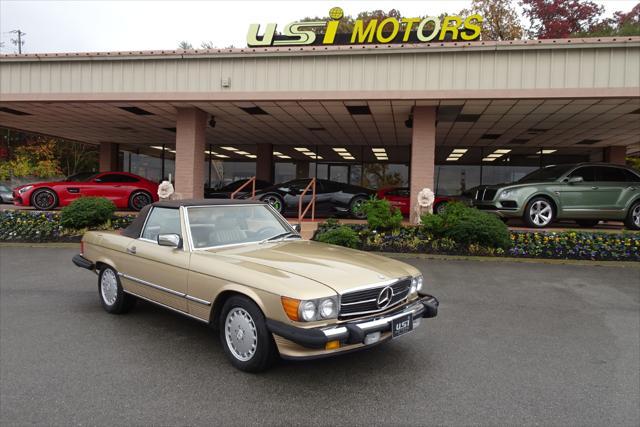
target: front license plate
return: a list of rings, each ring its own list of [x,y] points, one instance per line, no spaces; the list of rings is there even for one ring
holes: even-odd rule
[[[406,314],[408,315],[392,320],[392,338],[400,336],[408,332],[412,331],[413,327],[413,322],[411,314]]]

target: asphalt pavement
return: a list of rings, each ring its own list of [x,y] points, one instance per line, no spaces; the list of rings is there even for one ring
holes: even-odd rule
[[[72,249],[0,247],[0,424],[233,425],[499,425],[530,424],[553,425],[640,425],[640,268],[482,261],[406,260],[424,271],[427,290],[442,300],[438,318],[425,320],[417,331],[372,349],[335,358],[305,362],[281,362],[265,374],[247,374],[234,369],[227,361],[215,334],[205,325],[144,302],[128,315],[108,315],[99,304],[96,275],[72,266]]]

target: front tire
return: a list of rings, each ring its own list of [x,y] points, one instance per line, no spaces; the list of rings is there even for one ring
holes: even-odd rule
[[[525,222],[529,227],[536,228],[544,228],[551,224],[555,219],[555,208],[553,204],[549,199],[542,197],[533,197],[526,206],[523,218]]]
[[[58,204],[58,199],[57,195],[53,190],[49,189],[38,189],[32,194],[31,199],[31,203],[36,209],[41,210],[50,210],[55,208]]]
[[[446,209],[447,205],[447,202],[439,202],[434,208],[434,213],[438,215],[439,215],[443,214]]]
[[[98,287],[100,299],[103,307],[106,311],[112,314],[120,314],[125,313],[132,309],[136,301],[135,297],[124,292],[116,270],[108,266],[104,266],[100,271],[98,282]]]
[[[633,230],[640,230],[640,199],[639,201],[634,202],[631,207],[629,211],[625,220],[625,225],[628,229]]]
[[[220,321],[220,340],[226,354],[233,366],[245,372],[260,372],[266,370],[274,363],[277,353],[276,347],[271,333],[267,329],[264,315],[257,305],[248,298],[239,295],[230,297],[222,307]]]
[[[129,198],[129,206],[132,210],[139,211],[147,205],[153,202],[151,195],[145,191],[133,191]]]

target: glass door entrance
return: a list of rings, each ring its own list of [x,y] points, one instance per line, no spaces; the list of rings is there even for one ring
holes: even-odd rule
[[[361,185],[362,172],[362,168],[360,164],[348,164],[326,163],[319,163],[317,166],[317,173],[316,177],[319,179],[326,179],[337,182],[348,184]]]

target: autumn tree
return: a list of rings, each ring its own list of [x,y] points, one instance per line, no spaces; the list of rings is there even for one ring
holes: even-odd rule
[[[528,35],[533,38],[545,39],[554,38],[566,38],[575,33],[595,31],[602,23],[603,7],[591,1],[579,0],[521,0],[520,4],[523,8],[523,14],[529,21]]]
[[[190,42],[186,41],[182,40],[184,41],[179,42],[178,47],[178,49],[188,50],[193,49],[193,45]]]
[[[471,9],[461,11],[459,15],[466,16],[473,14],[479,14],[483,17],[481,36],[483,40],[508,40],[521,39],[523,35],[523,30],[517,13],[510,0],[472,0]]]
[[[617,11],[612,18],[605,19],[599,24],[588,31],[583,31],[572,34],[572,36],[579,37],[595,37],[618,36],[636,36],[640,35],[640,3],[638,3],[628,12]]]

